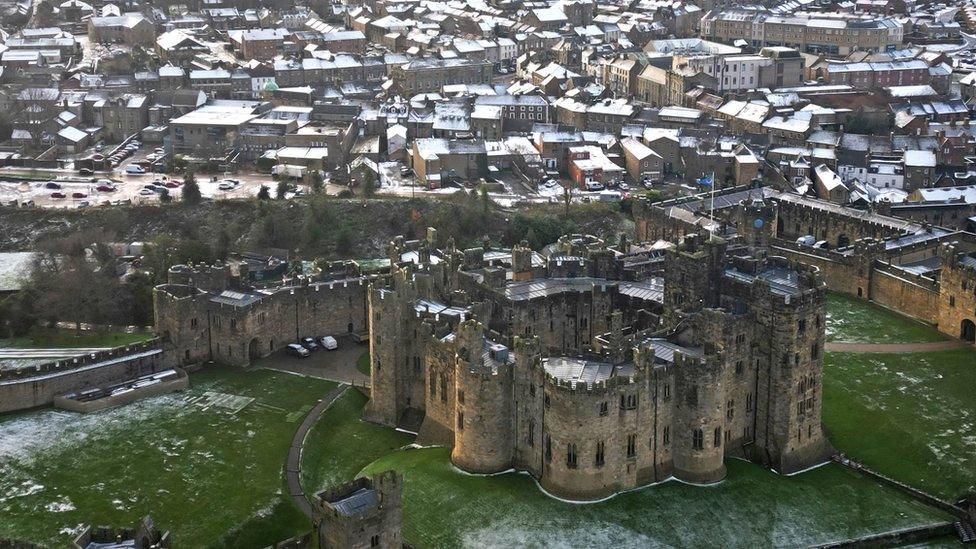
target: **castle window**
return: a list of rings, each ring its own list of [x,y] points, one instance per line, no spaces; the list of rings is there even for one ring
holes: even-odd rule
[[[581,320],[581,328],[587,328],[588,324],[588,319],[585,317],[584,316]]]
[[[819,345],[818,343],[814,343],[811,347],[811,360],[815,360],[818,359],[819,355]]]
[[[415,355],[414,360],[414,366],[413,364],[415,374],[419,374],[421,371],[421,364],[420,357]]]
[[[713,442],[713,446],[717,448],[722,446],[722,432],[721,427],[717,427],[714,429]]]
[[[236,330],[236,319],[232,318],[230,324],[231,331],[232,330]]]
[[[798,322],[798,332],[800,333],[804,333],[806,328],[806,320],[801,318]]]
[[[727,419],[728,421],[732,421],[734,417],[734,400],[730,399],[727,403]]]
[[[447,402],[447,382],[446,375],[441,374],[440,378],[440,382],[441,402]]]
[[[534,384],[530,384],[529,389],[529,393],[532,397],[536,396],[536,388]]]
[[[464,413],[459,411],[457,423],[459,431],[464,429]]]
[[[949,299],[949,305],[950,307],[954,307],[955,305],[955,298],[954,296],[950,296]]]
[[[696,386],[691,386],[688,390],[686,402],[688,406],[698,406],[698,394]]]
[[[631,458],[636,456],[636,441],[637,437],[636,434],[630,434],[627,438],[627,457]]]
[[[738,345],[744,344],[745,340],[745,335],[740,333],[736,335],[735,339],[735,343]]]
[[[821,325],[821,319],[819,315],[818,315],[814,318],[816,318],[816,328],[819,329]]]
[[[663,388],[663,397],[665,400],[669,400],[671,396],[671,389],[669,384],[665,384]]]
[[[534,446],[534,432],[535,424],[534,420],[530,420],[528,425],[527,442],[529,446]]]
[[[607,416],[608,414],[608,402],[603,402],[600,404],[599,415],[602,416]]]
[[[458,391],[458,401],[460,404],[464,404],[465,400],[465,394],[463,390],[459,390],[461,391]]]
[[[436,397],[437,391],[437,384],[435,372],[431,372],[429,386],[430,384],[430,394],[432,397]]]
[[[605,462],[605,443],[601,441],[597,443],[596,448],[595,465],[598,467],[602,467]]]
[[[748,412],[752,412],[753,408],[753,394],[749,393],[746,398],[746,411]]]
[[[376,368],[378,372],[381,368],[381,360],[377,358],[376,363]]]
[[[743,372],[744,368],[743,361],[740,360],[735,363],[735,373],[737,376],[741,376]]]
[[[373,547],[379,547],[380,545],[380,536],[378,535],[372,535],[370,539],[370,546]]]
[[[575,443],[569,443],[567,446],[567,459],[566,464],[568,468],[573,469],[577,468],[577,447]]]
[[[550,398],[549,394],[545,394],[544,399],[544,405],[546,409],[549,409],[550,407]]]
[[[665,426],[663,430],[663,444],[667,447],[670,443],[670,428],[669,426]]]
[[[809,425],[808,426],[808,438],[812,437],[812,424],[811,424]]]
[[[191,324],[191,328],[197,328],[198,322],[197,318],[192,318],[191,321],[190,326]]]
[[[692,433],[693,441],[693,449],[698,450],[703,449],[703,433],[701,429],[694,429]]]
[[[795,353],[794,360],[795,365],[799,365],[800,363],[800,353]]]
[[[547,462],[551,462],[552,458],[552,447],[551,438],[547,433],[545,436],[545,458]]]

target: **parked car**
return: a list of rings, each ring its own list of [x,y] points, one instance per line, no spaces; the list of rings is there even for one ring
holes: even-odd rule
[[[96,187],[96,189],[100,192],[114,192],[117,190],[114,186],[110,185],[103,184]]]
[[[78,170],[78,174],[85,176],[89,176],[93,175],[93,171],[91,169],[87,168],[82,168]]]
[[[170,180],[163,183],[163,185],[167,188],[177,188],[181,186],[181,183],[177,181]]]
[[[233,183],[225,182],[223,182],[218,185],[218,189],[224,191],[234,190],[235,186]]]
[[[338,343],[336,339],[331,336],[325,336],[320,339],[320,344],[323,349],[328,350],[336,350],[338,347]]]
[[[300,358],[308,358],[311,354],[308,349],[297,343],[293,343],[286,346],[286,353],[292,356]]]
[[[143,174],[147,172],[142,167],[135,164],[129,164],[126,168],[126,173],[131,174]]]
[[[62,199],[66,198],[66,194],[61,192],[55,192],[51,193],[50,197],[54,199]]]
[[[143,196],[150,196],[155,194],[155,191],[151,189],[144,188],[140,190],[139,194]]]
[[[83,199],[88,197],[89,196],[85,193],[81,192],[76,192],[72,193],[72,198],[77,199]]]
[[[48,182],[45,184],[45,188],[49,189],[56,190],[62,189],[62,187],[59,183],[53,182]]]
[[[315,339],[311,337],[307,337],[300,340],[300,344],[306,349],[310,351],[314,351],[319,349],[319,346]]]

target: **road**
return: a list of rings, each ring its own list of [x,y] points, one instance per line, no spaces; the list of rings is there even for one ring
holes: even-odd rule
[[[942,351],[966,347],[972,345],[964,341],[958,340],[917,343],[863,343],[841,342],[829,342],[825,344],[825,351],[832,352],[875,353],[908,353]]]

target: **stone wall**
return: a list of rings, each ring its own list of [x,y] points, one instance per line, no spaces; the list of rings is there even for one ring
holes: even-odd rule
[[[933,279],[894,268],[880,262],[875,264],[869,298],[879,305],[934,325],[939,323],[939,283]]]
[[[163,370],[163,352],[157,339],[146,343],[104,351],[81,357],[54,362],[26,369],[5,372],[0,379],[0,413],[48,405],[52,403],[55,395],[86,389]]]
[[[976,322],[976,268],[962,264],[958,255],[962,251],[959,244],[944,244],[940,250],[943,266],[940,279],[939,294],[934,300],[939,306],[938,326],[940,331],[952,337],[961,338],[965,336],[964,327]],[[968,336],[966,340],[973,341]]]

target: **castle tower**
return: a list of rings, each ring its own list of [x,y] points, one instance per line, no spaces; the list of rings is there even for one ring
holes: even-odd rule
[[[744,237],[748,246],[753,250],[767,248],[769,244],[776,235],[777,209],[761,200],[753,200],[745,204],[740,208],[737,223],[737,232]]]
[[[369,548],[398,549],[403,546],[402,532],[402,477],[394,471],[387,471],[371,477],[361,477],[351,482],[316,494],[316,507],[314,511],[317,516],[316,527],[320,547],[324,549]]]
[[[724,462],[724,435],[723,431],[725,396],[724,386],[721,382],[721,356],[716,354],[693,358],[676,351],[674,358],[675,378],[674,445],[672,457],[675,477],[686,482],[703,484],[716,482],[724,478],[726,473]]]
[[[512,263],[513,281],[519,282],[531,280],[533,277],[532,262],[533,252],[529,246],[527,241],[524,240],[518,245],[512,248]]]
[[[205,363],[211,359],[209,329],[209,305],[210,295],[192,286],[177,284],[165,284],[154,287],[153,291],[154,331],[161,339],[168,366],[188,366]]]
[[[455,380],[456,391],[455,434],[455,443],[452,454],[452,462],[462,470],[478,473],[492,473],[507,470],[512,466],[514,450],[513,423],[513,365],[507,348],[499,344],[494,344],[484,339],[484,326],[474,321],[467,321],[460,324],[456,335],[459,345],[456,359]]]
[[[702,233],[686,236],[675,248],[668,250],[665,264],[664,305],[669,314],[679,310],[685,313],[695,312],[703,308],[718,307],[726,242],[721,238]],[[673,325],[677,319],[664,319]]]
[[[791,473],[824,462],[833,451],[823,431],[821,419],[824,331],[825,321],[822,316],[826,291],[824,283],[814,267],[800,272],[799,291],[788,294],[773,291],[767,282],[756,281],[752,297],[758,358],[754,447],[759,454],[752,457],[782,473]]]
[[[401,426],[415,431],[419,425],[419,416],[424,407],[424,371],[421,348],[423,338],[416,337],[419,321],[413,307],[417,294],[415,285],[409,278],[409,270],[395,267],[391,281],[392,287],[371,287],[368,291],[368,311],[371,372],[371,396],[364,414],[371,421],[390,426]]]

